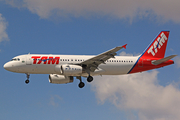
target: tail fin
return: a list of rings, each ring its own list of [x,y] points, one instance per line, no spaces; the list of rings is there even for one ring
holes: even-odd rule
[[[160,33],[155,39],[147,48],[142,55],[142,57],[146,57],[157,58],[164,58],[165,53],[168,40],[169,35],[169,31],[161,31]]]

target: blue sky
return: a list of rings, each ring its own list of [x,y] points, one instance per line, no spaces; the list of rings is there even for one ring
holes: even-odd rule
[[[180,107],[180,89],[179,85],[180,77],[179,73],[180,67],[180,57],[175,58],[175,64],[170,66],[151,71],[132,75],[95,77],[93,83],[88,83],[83,79],[86,85],[82,90],[78,88],[79,80],[74,80],[74,83],[58,85],[49,83],[48,79],[48,75],[30,75],[30,84],[26,85],[24,82],[26,78],[25,74],[12,73],[3,69],[3,65],[14,57],[18,55],[30,53],[82,55],[96,55],[117,46],[128,44],[126,49],[119,51],[118,54],[122,54],[122,52],[126,55],[131,54],[136,55],[142,53],[149,44],[157,35],[161,30],[169,30],[170,34],[166,52],[166,56],[174,54],[180,55],[179,49],[180,9],[180,5],[178,0],[166,1],[146,1],[142,0],[138,1],[134,0],[127,1],[113,1],[94,0],[88,1],[74,0],[22,0],[18,1],[14,0],[0,0],[0,54],[1,58],[0,81],[0,119],[5,120],[12,120],[16,119],[21,120],[37,120],[41,119],[46,120],[50,119],[55,120],[59,119],[64,120],[74,120],[85,119],[89,120],[96,119],[102,119],[107,120],[111,119],[118,120],[147,120],[151,119],[156,120],[160,119],[165,120],[171,119],[176,120],[180,119],[179,111]]]

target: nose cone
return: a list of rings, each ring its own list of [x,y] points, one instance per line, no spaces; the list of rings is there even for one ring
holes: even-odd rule
[[[5,63],[3,67],[5,67],[3,68],[9,71],[11,71],[12,65],[9,64],[11,63]]]

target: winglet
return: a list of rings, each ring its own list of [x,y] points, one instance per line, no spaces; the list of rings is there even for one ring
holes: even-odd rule
[[[127,44],[123,45],[122,47],[126,49]]]

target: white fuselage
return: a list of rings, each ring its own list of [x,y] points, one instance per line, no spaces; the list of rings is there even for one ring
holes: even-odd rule
[[[29,54],[27,55],[22,55],[15,57],[9,62],[4,65],[7,70],[14,72],[20,73],[37,74],[60,74],[61,76],[60,67],[62,65],[69,64],[77,64],[82,62],[95,56],[85,55],[56,55],[36,54]],[[100,64],[97,69],[93,72],[91,74],[92,76],[97,75],[116,75],[127,74],[133,67],[137,61],[139,57],[140,56],[115,56],[115,58],[112,58],[106,61],[105,60],[105,64]],[[88,76],[88,74],[86,73],[81,73],[83,74],[72,75],[75,76]],[[52,60],[49,58],[57,58],[55,57],[59,57],[58,61],[55,60],[53,64]],[[45,60],[40,59],[45,56],[47,59]],[[37,57],[37,59],[33,58],[32,57],[32,56]]]

